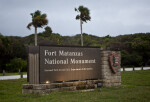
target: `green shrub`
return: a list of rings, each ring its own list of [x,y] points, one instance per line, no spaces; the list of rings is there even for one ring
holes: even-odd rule
[[[21,71],[26,71],[27,67],[27,61],[23,59],[19,58],[15,58],[11,60],[10,63],[6,64],[6,70],[9,72],[18,72],[19,68]]]

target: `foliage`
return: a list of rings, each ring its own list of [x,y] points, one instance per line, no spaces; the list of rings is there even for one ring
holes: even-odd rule
[[[111,42],[110,43],[111,37],[112,36],[108,35],[103,38],[104,43],[103,41],[103,47],[109,47],[109,46]]]
[[[24,59],[28,58],[27,57],[27,53],[26,48],[24,44],[24,42],[23,42],[21,37],[11,37],[0,35],[0,43],[1,41],[0,46],[0,72],[2,72],[2,70],[6,70],[6,64],[10,62],[10,60],[11,60],[16,57]]]
[[[42,28],[43,26],[48,24],[48,21],[46,17],[48,16],[45,14],[41,14],[41,11],[38,10],[36,11],[35,12],[30,14],[32,17],[32,22],[30,22],[27,26],[27,27],[29,30],[31,26],[34,26],[35,28],[39,27]]]
[[[150,33],[138,33],[138,34],[122,35],[112,38],[111,38],[109,46],[110,46],[111,50],[121,50],[122,58],[122,66],[150,66],[150,51],[149,53],[150,49]]]
[[[83,34],[84,38],[83,36],[84,40],[83,39],[84,43],[84,46],[91,46],[100,47],[100,45],[98,41],[91,38],[94,37],[85,33]]]
[[[90,15],[90,11],[87,7],[81,6],[80,5],[78,9],[76,8],[75,7],[75,11],[80,12],[80,14],[76,16],[77,21],[78,20],[80,19],[84,22],[87,22],[89,19],[89,22],[91,18]]]
[[[34,26],[35,30],[35,46],[37,46],[37,28],[41,28],[49,23],[48,22],[48,21],[46,17],[48,16],[45,14],[41,14],[41,11],[38,10],[36,11],[35,12],[30,14],[32,17],[32,22],[30,22],[27,26],[27,27],[29,30],[31,26]]]
[[[16,72],[20,69],[22,71],[26,71],[27,67],[27,61],[24,60],[20,58],[15,58],[11,60],[10,63],[6,64],[7,70],[11,72]]]
[[[11,42],[9,38],[4,36],[0,34],[0,56],[4,56],[12,53],[11,48]]]
[[[39,33],[38,36],[42,39],[39,39],[39,44],[44,41],[46,41],[45,44],[46,46],[46,44],[51,45],[61,45],[62,43],[62,36],[60,34],[56,33],[50,33],[52,34],[48,33],[50,34],[43,33]]]
[[[42,33],[48,34],[52,34],[52,30],[51,27],[48,26],[44,28],[46,30]]]
[[[13,37],[9,37],[11,41],[12,47],[11,51],[12,49],[11,57],[13,58],[17,57],[18,58],[26,59],[27,57],[27,50],[26,45],[25,47],[23,40],[22,42],[22,38],[18,37],[15,37],[15,40]]]
[[[124,62],[122,63],[121,64],[122,68],[123,66],[130,67],[134,67],[132,66],[138,67],[139,66],[143,66],[144,61],[143,63],[142,58],[143,60],[142,56],[141,56],[136,52],[129,53],[128,51],[124,50],[122,50],[121,53],[121,62]]]
[[[11,55],[13,54],[12,49],[12,44],[10,38],[4,36],[0,34],[0,70],[1,72],[4,68],[5,70],[5,65],[8,61]]]
[[[136,66],[134,67],[143,66],[150,66],[150,33],[142,33],[136,34],[122,35],[114,37],[112,37],[108,35],[103,37],[99,37],[89,34],[84,33],[83,35],[84,37],[84,46],[104,47],[108,48],[111,50],[120,50],[121,52],[121,66],[124,67],[131,67]],[[4,68],[6,71],[6,64],[10,63],[10,59],[11,60],[15,58],[21,58],[25,60],[27,60],[27,47],[30,45],[34,45],[34,34],[32,34],[30,35],[25,37],[7,36],[0,35],[0,71],[1,73]],[[42,32],[38,34],[38,42],[39,44],[45,41],[44,44],[48,45],[52,45],[69,46],[80,46],[80,34],[77,34],[73,36],[61,36],[60,34],[56,33],[46,34]]]

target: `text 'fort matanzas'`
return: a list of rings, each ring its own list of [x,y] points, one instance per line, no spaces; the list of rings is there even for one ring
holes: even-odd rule
[[[72,52],[61,50],[57,51],[53,51],[45,50],[44,52],[44,56],[48,56],[48,58],[45,58],[45,64],[89,64],[94,63],[92,64],[96,63],[96,60],[94,59],[79,59],[79,57],[82,58],[84,54],[82,53],[84,52]],[[54,58],[50,58],[53,56],[59,56],[66,57],[66,58],[61,60],[61,59]],[[78,59],[75,58],[77,55]],[[72,57],[74,58],[71,58]]]

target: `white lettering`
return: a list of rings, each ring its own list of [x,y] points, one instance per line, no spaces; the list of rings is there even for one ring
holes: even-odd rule
[[[83,52],[68,52],[70,51],[59,50],[59,56],[83,56]]]
[[[45,56],[56,56],[56,51],[51,52],[47,50],[45,50]]]
[[[70,60],[70,64],[84,64],[84,63],[88,64],[92,63],[96,63],[96,60],[95,59],[89,60],[76,60],[75,58]]]

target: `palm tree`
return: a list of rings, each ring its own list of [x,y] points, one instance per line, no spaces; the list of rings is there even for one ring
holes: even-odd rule
[[[37,46],[37,29],[38,27],[41,28],[45,25],[49,24],[48,23],[48,21],[46,17],[48,16],[45,14],[41,14],[41,11],[38,10],[36,11],[35,12],[30,14],[32,17],[32,22],[30,22],[27,26],[27,27],[29,30],[31,26],[34,26],[35,30],[35,46]]]
[[[91,18],[90,15],[90,11],[87,7],[81,6],[79,6],[78,10],[76,7],[75,10],[76,11],[81,13],[76,16],[76,20],[80,20],[81,36],[81,46],[83,46],[83,41],[82,30],[82,26],[83,22],[87,22],[89,19],[89,22]]]

